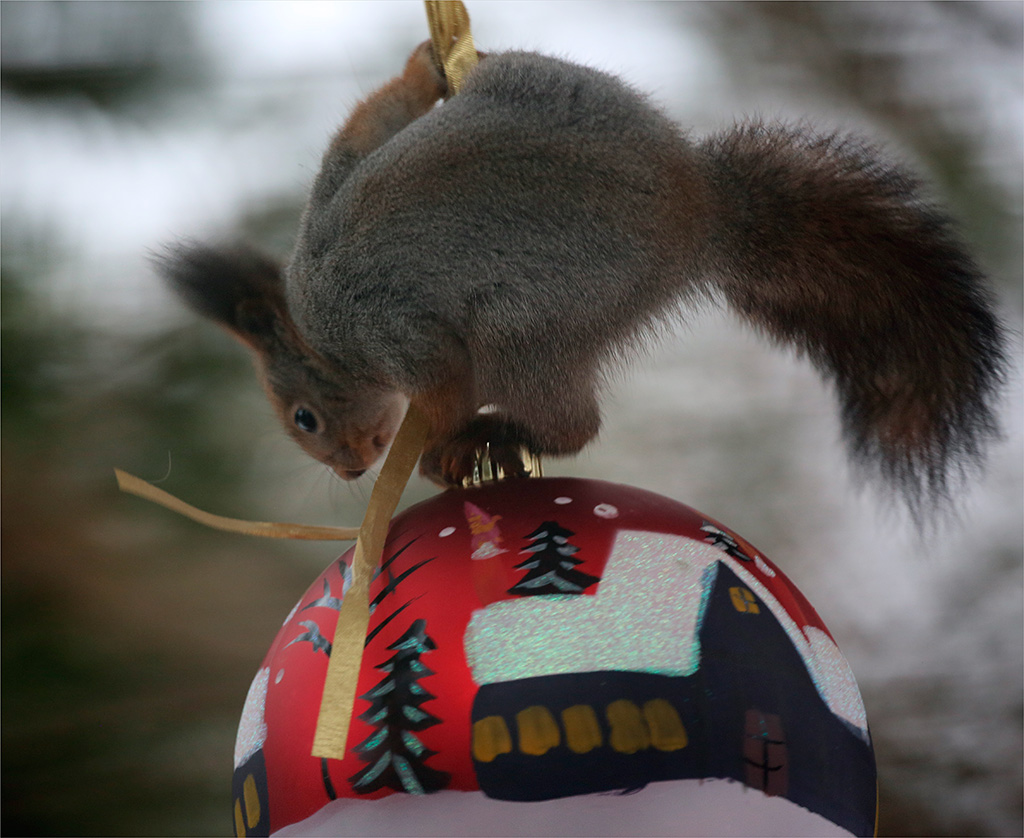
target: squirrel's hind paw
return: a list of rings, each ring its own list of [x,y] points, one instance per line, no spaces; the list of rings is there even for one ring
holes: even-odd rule
[[[485,458],[506,477],[528,477],[522,458],[522,450],[527,443],[525,434],[515,425],[497,415],[490,414],[476,417],[461,430],[427,450],[421,459],[420,468],[421,474],[434,482],[444,486],[463,486],[467,480],[479,473],[481,463]]]

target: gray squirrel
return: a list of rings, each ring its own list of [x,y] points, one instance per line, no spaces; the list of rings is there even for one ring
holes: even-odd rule
[[[608,74],[538,54],[510,52],[484,56],[456,96],[444,100],[448,87],[428,44],[421,44],[398,76],[360,102],[329,144],[311,191],[292,258],[286,268],[245,246],[173,245],[159,262],[166,281],[193,309],[226,327],[254,352],[269,397],[285,427],[305,450],[346,479],[356,478],[377,460],[396,433],[407,401],[422,411],[431,426],[420,471],[444,485],[462,481],[484,443],[507,473],[522,474],[521,445],[540,455],[576,453],[599,433],[602,372],[656,335],[659,325],[686,303],[722,300],[757,332],[806,356],[835,388],[851,457],[903,491],[913,508],[945,499],[953,477],[982,461],[985,445],[998,434],[994,407],[1006,368],[1004,338],[983,279],[943,213],[925,200],[914,178],[856,139],[754,122],[693,142],[643,96]]]

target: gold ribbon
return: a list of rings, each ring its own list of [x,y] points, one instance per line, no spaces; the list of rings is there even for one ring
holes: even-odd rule
[[[462,0],[424,0],[430,33],[435,55],[442,64],[449,87],[449,95],[458,94],[466,75],[478,64],[478,57],[471,34],[469,15]]]
[[[353,527],[339,527],[315,526],[289,523],[256,522],[230,518],[209,513],[190,505],[170,494],[137,477],[115,468],[115,473],[120,490],[158,504],[211,528],[232,532],[264,537],[311,540],[353,540],[359,536],[360,529]]]
[[[429,424],[425,417],[410,406],[374,486],[355,549],[352,565],[353,582],[342,600],[332,644],[312,749],[312,756],[336,759],[343,759],[353,709],[369,619],[369,586],[381,557],[391,518],[426,440]]]

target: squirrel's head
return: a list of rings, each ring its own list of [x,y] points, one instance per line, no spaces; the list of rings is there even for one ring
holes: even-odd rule
[[[327,364],[300,339],[270,353],[256,352],[267,395],[286,430],[308,454],[332,468],[341,477],[348,480],[357,478],[380,457],[395,436],[406,407],[406,399],[392,388],[346,375]]]
[[[269,398],[285,429],[308,454],[332,468],[340,477],[350,480],[358,477],[379,458],[396,433],[405,409],[405,398],[395,388],[373,376],[367,368],[345,369],[336,363],[329,363],[307,343],[294,324],[286,306],[281,270],[275,262],[245,247],[216,248],[190,244],[176,246],[157,260],[158,269],[173,291],[192,309],[223,326],[254,353]]]

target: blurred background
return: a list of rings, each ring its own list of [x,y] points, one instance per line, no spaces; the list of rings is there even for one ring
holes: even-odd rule
[[[400,70],[410,49],[428,36],[421,2],[6,3],[2,5],[2,501],[3,833],[7,835],[230,835],[230,773],[235,727],[250,680],[293,602],[344,547],[259,540],[209,531],[115,490],[112,467],[129,470],[211,511],[252,519],[357,524],[372,483],[343,484],[299,452],[277,427],[243,351],[218,330],[187,315],[157,284],[147,254],[179,236],[243,235],[285,258],[304,197],[330,133],[357,99]],[[1021,3],[735,3],[468,2],[476,42],[481,49],[535,48],[621,74],[698,135],[752,115],[851,128],[881,141],[927,176],[994,282],[1004,319],[1013,330],[1015,367],[1004,407],[1007,438],[995,449],[989,471],[962,493],[959,516],[921,538],[889,496],[856,488],[843,458],[832,397],[806,365],[755,340],[723,313],[697,315],[609,390],[603,438],[573,462],[548,462],[546,471],[632,483],[679,499],[735,528],[781,566],[815,605],[848,656],[864,694],[879,760],[882,835],[1021,835],[1022,831],[1022,456],[1020,356],[1024,110]],[[404,504],[426,498],[433,490],[416,478]]]

